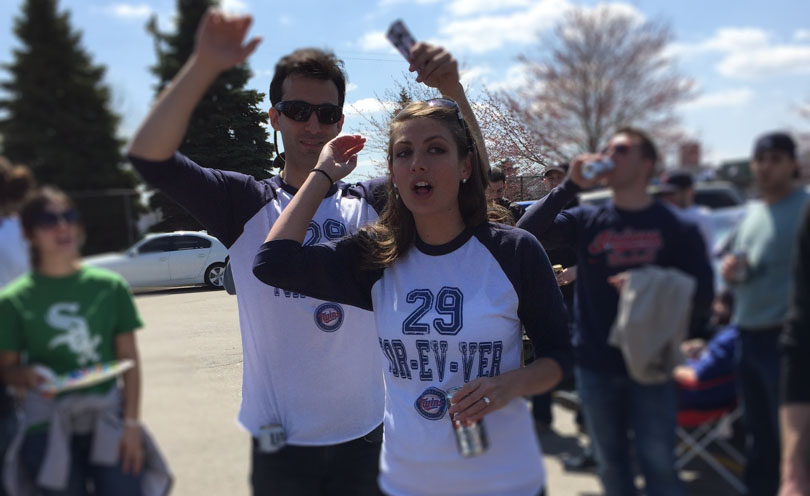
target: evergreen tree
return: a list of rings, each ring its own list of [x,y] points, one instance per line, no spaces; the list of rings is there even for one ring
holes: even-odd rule
[[[269,178],[272,165],[273,147],[269,142],[267,129],[261,124],[267,122],[268,115],[258,107],[265,96],[261,92],[243,89],[252,74],[245,63],[220,75],[194,111],[185,137],[180,147],[180,151],[205,167],[236,171],[251,175],[258,179]],[[157,87],[158,94],[177,73],[193,51],[196,31],[205,10],[215,2],[211,0],[177,0],[178,16],[176,33],[171,34],[159,32],[155,18],[149,21],[147,28],[154,37],[158,61],[152,70],[159,80]],[[151,229],[157,231],[167,231],[180,229],[201,229],[200,225],[180,207],[158,191],[149,201],[152,208],[161,208],[163,220]]]
[[[81,35],[71,29],[69,13],[57,11],[57,0],[25,0],[21,15],[15,19],[14,30],[22,45],[13,51],[13,63],[4,66],[12,78],[1,84],[8,97],[0,102],[0,108],[8,113],[0,122],[3,152],[12,162],[27,164],[32,169],[39,183],[55,185],[69,192],[85,192],[78,199],[88,237],[85,251],[90,253],[121,248],[130,240],[133,223],[125,214],[136,211],[125,204],[125,197],[95,197],[91,205],[85,201],[88,191],[112,188],[131,188],[136,182],[135,175],[123,169],[122,142],[115,134],[119,118],[109,109],[110,91],[102,82],[106,68],[92,63],[91,58],[81,46]]]

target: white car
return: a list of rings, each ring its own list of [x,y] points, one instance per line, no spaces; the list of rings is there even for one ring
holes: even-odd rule
[[[221,288],[228,256],[227,249],[220,241],[204,232],[190,232],[179,231],[170,233],[149,234],[123,253],[114,253],[91,256],[82,261],[88,265],[107,269],[120,273],[133,288],[206,284],[211,287]]]

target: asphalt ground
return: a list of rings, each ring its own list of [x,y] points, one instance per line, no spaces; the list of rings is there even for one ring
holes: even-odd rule
[[[138,293],[136,303],[147,325],[137,334],[143,373],[142,417],[148,429],[153,433],[175,476],[173,495],[248,495],[250,437],[236,422],[241,393],[242,358],[236,299],[223,292],[198,287]],[[540,434],[548,477],[548,496],[594,496],[602,493],[595,472],[566,472],[561,464],[564,454],[578,452],[582,436],[578,433],[572,411],[555,404],[552,430]],[[693,461],[681,474],[687,485],[687,494],[712,496],[737,494],[726,482],[718,477],[701,461]],[[723,463],[734,469],[740,468],[726,458]]]

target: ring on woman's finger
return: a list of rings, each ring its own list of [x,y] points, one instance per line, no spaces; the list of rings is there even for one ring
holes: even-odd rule
[[[491,402],[491,401],[487,396],[483,396],[482,399],[487,406],[489,406]]]

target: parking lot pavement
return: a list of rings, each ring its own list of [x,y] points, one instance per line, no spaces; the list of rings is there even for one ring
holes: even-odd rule
[[[249,437],[236,423],[240,394],[242,365],[241,342],[238,326],[236,298],[221,291],[190,288],[137,294],[136,303],[146,324],[138,336],[144,381],[142,413],[144,421],[161,447],[175,476],[174,495],[218,495],[237,496],[249,494]],[[562,470],[561,455],[577,450],[577,433],[572,412],[554,405],[554,431],[541,436],[548,479],[549,496],[595,496],[601,493],[597,478],[592,472],[572,473]],[[682,474],[688,482],[687,495],[735,494],[723,481],[710,474],[701,464]]]

